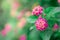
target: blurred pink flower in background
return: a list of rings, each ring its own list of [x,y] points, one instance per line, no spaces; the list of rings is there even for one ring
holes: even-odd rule
[[[3,29],[1,32],[2,36],[6,36],[6,34],[7,34],[5,30]]]
[[[20,36],[19,40],[26,40],[26,35],[24,34]]]
[[[5,29],[7,32],[11,30],[11,25],[10,24],[6,24],[5,27]]]
[[[16,1],[14,1],[11,5],[11,13],[10,13],[12,17],[16,17],[17,13],[16,15],[17,11],[17,10],[20,6],[20,4]]]
[[[4,37],[11,29],[11,25],[7,24],[6,23],[5,27],[1,32],[1,33]]]
[[[17,19],[21,19],[24,15],[24,10],[20,11],[21,12],[17,15]]]
[[[26,18],[22,17],[17,24],[17,27],[21,29],[23,28],[26,23]]]
[[[27,11],[25,15],[27,17],[28,17],[32,15],[31,12],[32,11]]]
[[[46,20],[43,18],[38,18],[35,23],[37,30],[41,30],[41,31],[45,30],[48,26],[47,20]]]
[[[18,2],[14,2],[12,5],[12,9],[17,9],[19,7],[19,3]]]
[[[53,29],[53,30],[57,30],[59,28],[58,24],[55,23]]]
[[[60,0],[58,0],[58,3],[60,3]]]
[[[36,15],[39,16],[37,15],[42,14],[43,10],[44,9],[40,6],[35,6],[37,7],[34,7],[32,11],[32,15]]]

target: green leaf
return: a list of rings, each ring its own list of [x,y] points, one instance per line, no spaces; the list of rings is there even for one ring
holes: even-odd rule
[[[45,16],[43,17],[47,19],[47,20],[50,19],[51,13],[49,12],[51,12],[56,8],[54,7],[49,7],[47,8],[46,8],[42,11],[45,13],[42,13],[47,15]]]
[[[38,16],[31,16],[27,18],[27,22],[31,23],[35,23],[35,22],[38,18]]]
[[[50,40],[50,38],[53,32],[50,30],[44,30],[46,31],[42,31],[40,32],[40,36],[41,36],[43,40]]]
[[[45,10],[44,11],[46,14],[46,18],[48,21],[51,17],[55,17],[55,13],[56,15],[59,11],[60,13],[60,7],[51,7],[53,8],[48,8]],[[47,12],[47,10],[48,10],[48,11]]]
[[[55,8],[53,7],[47,7],[49,8],[45,8],[44,11],[46,14],[47,14]]]
[[[60,40],[60,32],[57,31],[55,32],[51,35],[50,40]]]
[[[42,40],[42,39],[39,34],[38,30],[34,29],[30,32],[29,36],[29,40]]]

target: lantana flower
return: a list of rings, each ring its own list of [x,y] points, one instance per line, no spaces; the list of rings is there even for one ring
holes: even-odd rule
[[[48,26],[47,20],[41,17],[42,18],[38,18],[35,23],[36,28],[37,30],[41,30],[41,31],[45,30]]]
[[[42,14],[43,10],[44,9],[40,6],[35,6],[37,7],[34,7],[32,11],[32,15],[34,15],[39,16],[37,15]]]

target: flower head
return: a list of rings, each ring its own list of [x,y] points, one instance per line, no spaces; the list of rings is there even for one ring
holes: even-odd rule
[[[35,24],[37,29],[43,31],[41,30],[45,30],[48,26],[47,20],[44,19],[44,18],[40,18],[36,20]]]
[[[40,13],[41,15],[43,11],[43,8],[40,6],[36,6],[35,8],[34,6],[32,13],[33,15],[37,15],[37,17]]]
[[[55,23],[53,29],[53,30],[57,30],[59,28],[58,24]]]
[[[21,36],[20,36],[19,40],[26,40],[26,35],[25,34]]]

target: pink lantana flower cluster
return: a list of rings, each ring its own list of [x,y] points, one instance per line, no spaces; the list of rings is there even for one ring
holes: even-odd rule
[[[48,26],[47,20],[43,18],[40,18],[36,20],[35,24],[37,29],[43,31],[41,30],[45,30]]]
[[[55,23],[53,27],[53,29],[54,31],[58,29],[59,27],[57,23]]]
[[[43,18],[40,16],[36,21],[35,23],[36,29],[41,31],[46,29],[48,26],[47,20]],[[33,9],[32,13],[33,15],[37,15],[37,16],[42,14],[43,12],[43,8],[41,6],[37,6]]]
[[[35,6],[37,7],[34,7],[32,11],[32,15],[34,15],[39,16],[37,15],[42,14],[43,10],[44,9],[40,6]]]
[[[34,8],[32,12],[32,14],[38,16],[39,14],[39,16],[35,23],[36,29],[41,31],[45,30],[48,26],[48,23],[46,19],[41,17],[43,16],[41,15],[43,12],[43,8],[41,6],[38,6],[34,7]],[[58,25],[56,23],[53,27],[54,30],[58,28]],[[43,15],[46,16],[46,15],[47,14]]]

